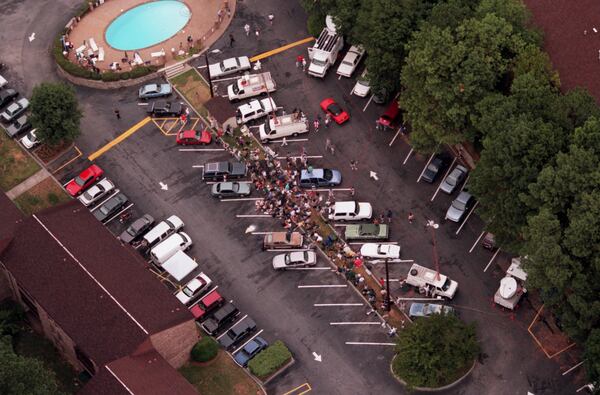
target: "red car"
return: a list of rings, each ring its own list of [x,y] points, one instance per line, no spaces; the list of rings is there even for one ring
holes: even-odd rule
[[[349,120],[349,114],[345,111],[336,103],[334,99],[330,98],[327,98],[320,103],[320,106],[324,112],[330,115],[336,123],[340,125]]]
[[[198,130],[185,130],[178,132],[176,140],[177,144],[182,145],[207,145],[211,143],[212,137],[211,133],[207,130],[200,131]]]
[[[80,173],[77,177],[68,182],[65,188],[70,194],[72,196],[77,196],[89,187],[104,174],[103,170],[98,166],[94,164]]]

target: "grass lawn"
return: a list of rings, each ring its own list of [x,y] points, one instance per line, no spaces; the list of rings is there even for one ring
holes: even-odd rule
[[[210,100],[210,92],[209,88],[197,71],[195,69],[191,69],[171,79],[170,81],[202,116],[205,117],[208,115],[208,111],[204,108],[203,104]]]
[[[20,195],[14,200],[15,204],[27,215],[34,213],[46,208],[51,207],[70,200],[70,198],[50,177],[46,179]]]
[[[216,358],[209,362],[205,363],[197,363],[191,362],[178,370],[190,383],[192,383],[201,394],[222,395],[252,395],[263,394],[258,384],[254,381],[236,364],[228,357],[224,351],[220,350]]]
[[[0,189],[6,192],[34,174],[40,169],[39,165],[26,153],[22,149],[16,142],[8,138],[4,132],[0,130]]]
[[[55,373],[61,391],[70,394],[74,394],[82,388],[78,383],[77,379],[78,375],[66,361],[62,359],[60,355],[54,347],[53,344],[42,336],[28,328],[16,335],[15,342],[15,353],[22,356],[34,358],[42,361],[47,368]]]

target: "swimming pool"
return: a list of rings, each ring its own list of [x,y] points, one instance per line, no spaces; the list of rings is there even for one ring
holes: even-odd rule
[[[135,50],[145,48],[154,45],[171,37],[186,25],[191,16],[191,12],[183,2],[175,0],[160,0],[143,4],[127,11],[111,22],[106,31],[105,36],[106,42],[112,47],[119,50]]]

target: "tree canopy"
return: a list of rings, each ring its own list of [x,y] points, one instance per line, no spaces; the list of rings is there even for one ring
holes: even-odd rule
[[[69,142],[74,140],[80,135],[80,120],[82,115],[79,109],[74,89],[69,85],[62,83],[42,83],[34,88],[31,99],[31,110],[32,114],[31,119],[32,124],[37,130],[36,134],[41,141],[50,145],[58,145],[65,141]]]

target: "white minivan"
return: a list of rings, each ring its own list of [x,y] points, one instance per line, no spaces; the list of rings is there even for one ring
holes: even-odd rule
[[[259,126],[259,131],[260,139],[263,143],[267,143],[272,140],[279,139],[286,137],[294,136],[294,137],[309,131],[309,127],[307,119],[304,117],[299,117],[293,113],[280,116],[272,117],[265,123]]]
[[[440,296],[448,299],[452,299],[457,291],[458,283],[452,280],[443,274],[439,274],[435,271],[417,264],[413,264],[408,273],[406,279],[406,283],[423,291],[427,295],[433,297]]]
[[[150,255],[153,262],[160,266],[163,264],[177,252],[186,250],[193,244],[191,239],[185,232],[180,232],[171,235],[152,249]]]
[[[173,215],[168,218],[157,225],[144,235],[143,242],[149,247],[163,240],[170,235],[175,232],[176,232],[184,227],[184,222],[180,218],[175,215]]]
[[[367,202],[345,201],[336,202],[333,207],[329,216],[330,220],[345,221],[353,221],[371,219],[373,210],[371,204]]]
[[[251,100],[249,103],[239,106],[236,112],[236,121],[238,125],[257,119],[267,116],[270,113],[279,110],[272,98],[266,98],[259,100]]]

